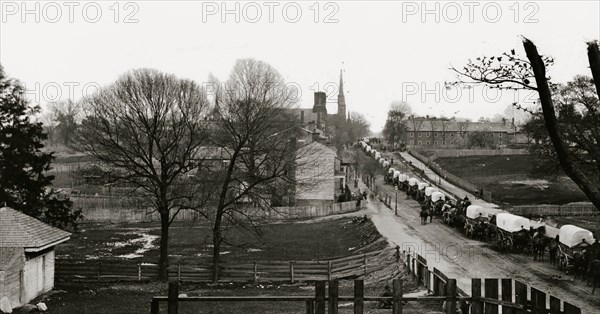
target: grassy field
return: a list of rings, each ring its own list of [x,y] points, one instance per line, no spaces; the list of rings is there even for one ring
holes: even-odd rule
[[[257,260],[302,260],[321,259],[349,255],[355,250],[381,238],[373,224],[368,220],[364,222],[354,222],[350,217],[306,223],[289,223],[272,225],[265,228],[260,239],[249,238],[247,233],[239,232],[229,234],[231,241],[240,245],[228,245],[223,248],[223,260],[228,261]],[[167,295],[167,284],[158,282],[150,283],[77,283],[59,282],[53,292],[40,298],[48,305],[51,314],[89,313],[148,313],[152,296]],[[93,259],[105,256],[137,256],[154,263],[158,258],[158,225],[149,223],[132,224],[82,224],[80,232],[73,234],[72,239],[56,248],[58,258],[72,257]],[[227,295],[236,296],[281,295],[314,296],[314,288],[311,283],[283,284],[272,285],[236,284],[188,284],[180,286],[180,292],[192,296]],[[274,303],[244,302],[234,303],[181,303],[179,309],[180,314],[204,313],[208,314],[251,313],[279,314],[284,313],[305,313],[305,304],[301,302],[280,302]],[[175,223],[171,230],[171,254],[202,259],[210,255],[209,226],[187,223]],[[380,295],[394,266],[367,276],[365,295]],[[405,313],[421,313],[439,310],[441,304],[409,304],[405,306]],[[405,294],[420,290],[405,269],[400,274],[405,283]],[[340,295],[352,295],[352,281],[342,281],[340,285]],[[389,313],[390,310],[377,309],[375,303],[367,303],[365,313]],[[351,302],[340,303],[340,313],[347,314],[353,313]],[[376,250],[388,246],[382,241],[371,249]],[[166,313],[166,304],[162,304],[161,313]]]
[[[261,237],[242,231],[230,231],[227,235],[229,243],[222,246],[221,255],[225,261],[271,260],[308,260],[330,258],[350,255],[356,249],[380,238],[379,234],[371,222],[356,223],[349,218],[309,223],[287,223],[264,226]],[[94,259],[100,257],[140,258],[148,262],[157,262],[159,255],[158,245],[161,226],[157,223],[117,224],[97,223],[81,224],[81,230],[73,235],[69,241],[57,247],[57,256],[64,258],[79,258]],[[170,256],[209,261],[212,253],[211,230],[208,224],[184,222],[174,222],[170,230]]]
[[[448,171],[492,192],[494,198],[511,205],[548,204],[563,204],[574,202],[586,201],[588,200],[571,179],[563,175],[559,176],[550,176],[536,175],[540,163],[536,156],[530,155],[511,155],[507,156],[483,156],[453,157],[438,158],[435,162]]]

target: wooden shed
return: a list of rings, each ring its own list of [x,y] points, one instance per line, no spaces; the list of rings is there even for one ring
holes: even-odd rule
[[[1,207],[0,212],[0,299],[7,297],[12,307],[15,308],[27,303],[42,294],[51,290],[54,285],[54,247],[70,238],[70,233],[51,226],[27,215],[8,207]]]

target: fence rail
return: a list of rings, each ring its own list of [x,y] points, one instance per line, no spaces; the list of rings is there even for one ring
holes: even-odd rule
[[[75,207],[82,209],[82,214],[86,221],[140,222],[151,222],[160,221],[159,215],[154,208],[150,206],[147,200],[141,198],[129,197],[81,196],[71,196],[70,198],[73,202]],[[245,214],[259,218],[265,218],[281,220],[288,219],[321,217],[325,216],[348,213],[360,210],[365,207],[357,207],[355,201],[292,207],[273,207],[271,210],[267,211],[249,206]],[[191,210],[183,210],[178,213],[174,220],[177,221],[195,221],[200,220],[203,216],[199,212]]]
[[[398,263],[400,258],[395,249],[387,249],[324,261],[280,261],[239,263],[233,264],[223,263],[219,270],[219,281],[228,282],[295,282],[339,279],[362,276],[389,266],[394,263]],[[159,279],[159,266],[155,264],[130,261],[100,259],[92,261],[88,260],[56,259],[56,280],[105,281],[141,281]],[[169,278],[187,282],[208,282],[212,280],[212,268],[210,264],[200,265],[193,265],[185,264],[180,261],[168,267]]]
[[[538,216],[593,216],[600,215],[600,210],[591,203],[583,203],[579,204],[553,205],[530,205],[516,206],[506,209],[514,214],[527,217]]]

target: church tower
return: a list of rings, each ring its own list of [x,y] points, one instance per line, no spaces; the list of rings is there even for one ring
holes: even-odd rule
[[[339,87],[338,100],[337,102],[338,106],[337,117],[341,119],[346,119],[346,106],[344,93],[343,88],[343,83],[342,70],[340,70],[340,80]]]

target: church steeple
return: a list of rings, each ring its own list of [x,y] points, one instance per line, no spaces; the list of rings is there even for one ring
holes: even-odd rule
[[[337,114],[339,118],[341,118],[345,119],[346,117],[346,106],[344,93],[343,88],[343,83],[342,70],[340,70],[340,81],[339,85],[338,104],[338,110]]]

